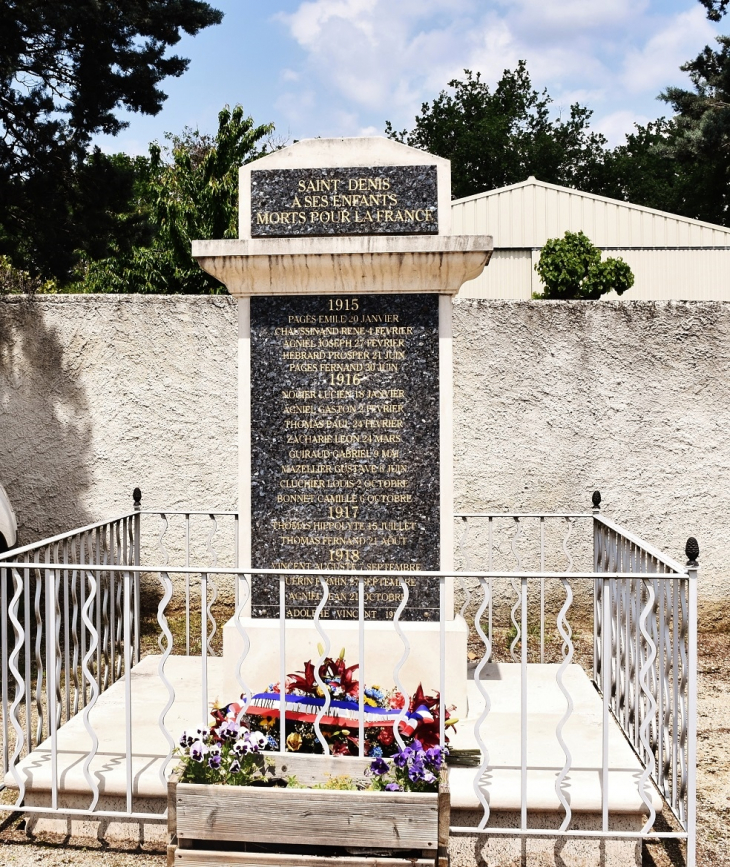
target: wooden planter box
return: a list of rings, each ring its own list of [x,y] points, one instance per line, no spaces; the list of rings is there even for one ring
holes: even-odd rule
[[[438,793],[411,793],[202,785],[179,783],[175,773],[168,783],[169,867],[211,867],[215,865],[257,865],[261,867],[399,867],[432,867],[437,859],[445,858],[448,844],[449,796],[445,770]],[[362,778],[370,760],[291,754],[272,756],[271,776],[295,775],[303,786],[325,781],[329,775]],[[327,855],[327,850],[347,850],[349,855]],[[272,852],[247,851],[251,843],[255,849],[271,848]],[[282,847],[295,847],[293,852],[276,852]]]

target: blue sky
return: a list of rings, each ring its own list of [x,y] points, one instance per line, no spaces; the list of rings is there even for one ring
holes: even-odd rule
[[[383,134],[386,118],[398,128],[411,127],[422,101],[429,101],[465,68],[480,71],[487,82],[496,83],[503,70],[526,58],[535,86],[548,89],[558,111],[576,100],[594,110],[593,126],[616,144],[636,121],[642,123],[669,112],[655,97],[666,85],[689,83],[678,65],[694,56],[730,23],[711,24],[697,0],[302,0],[274,0],[264,3],[211,0],[225,15],[223,23],[193,38],[184,37],[174,51],[192,60],[183,77],[164,81],[163,88],[169,97],[158,116],[129,115],[130,126],[116,137],[98,137],[103,150],[146,154],[148,142],[189,126],[208,133],[215,131],[217,114],[223,105],[241,103],[257,123],[274,121],[278,136],[290,140],[309,137]]]

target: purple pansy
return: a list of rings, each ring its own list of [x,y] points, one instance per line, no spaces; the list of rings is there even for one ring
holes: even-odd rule
[[[370,766],[370,772],[378,776],[381,776],[389,772],[389,766],[387,762],[381,757],[376,757],[373,761]]]
[[[204,756],[208,751],[206,746],[202,741],[198,740],[193,743],[190,747],[190,756],[192,760],[199,763],[203,761]]]

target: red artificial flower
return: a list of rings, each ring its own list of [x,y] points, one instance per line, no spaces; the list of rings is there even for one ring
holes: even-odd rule
[[[428,749],[440,745],[440,729],[438,719],[427,722],[420,722],[413,735],[414,738],[420,741],[424,749]],[[447,742],[449,738],[445,738]]]
[[[317,691],[318,687],[315,679],[314,666],[310,660],[304,664],[304,672],[300,672],[288,675],[290,689],[298,689],[307,694],[315,695]]]
[[[388,727],[383,727],[380,731],[378,737],[378,741],[384,746],[389,746],[393,744],[395,740],[395,737],[392,728]]]
[[[400,709],[404,707],[405,703],[405,698],[401,692],[397,691],[390,697],[389,704],[390,708],[395,709]]]
[[[320,678],[325,679],[326,677],[338,679],[341,688],[346,695],[350,696],[357,689],[359,685],[358,681],[353,679],[353,672],[359,668],[359,664],[347,667],[345,661],[341,656],[336,659],[326,658],[319,671]]]
[[[409,712],[414,713],[419,707],[426,706],[434,719],[426,721],[420,721],[413,735],[414,739],[420,740],[425,750],[440,745],[440,696],[438,692],[434,696],[426,695],[423,691],[420,683],[409,704]],[[445,721],[449,721],[450,713],[448,708],[444,708]],[[445,736],[446,744],[450,740]]]

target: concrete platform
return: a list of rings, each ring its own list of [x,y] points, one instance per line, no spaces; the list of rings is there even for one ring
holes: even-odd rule
[[[161,656],[147,656],[132,671],[132,727],[133,813],[163,814],[167,806],[166,788],[159,775],[170,746],[157,724],[169,695],[157,673]],[[96,810],[126,811],[125,683],[119,680],[100,696],[88,719],[99,740],[97,753],[88,771],[99,787],[100,795]],[[166,820],[90,819],[86,817],[62,819],[50,814],[28,814],[28,831],[60,833],[77,837],[167,843]],[[93,795],[83,774],[83,766],[92,742],[80,713],[59,729],[57,734],[59,806],[87,810]],[[202,717],[200,658],[170,656],[164,670],[175,691],[175,701],[164,722],[176,745],[183,730],[201,725]],[[32,806],[51,806],[51,744],[48,738],[17,766],[17,771],[26,785],[25,804]],[[223,659],[208,659],[208,702],[227,700],[222,691]],[[17,788],[13,773],[7,773],[5,782],[9,789]]]
[[[518,827],[520,800],[520,666],[513,664],[488,665],[483,673],[492,708],[481,730],[489,751],[491,763],[480,784],[492,811],[490,826]],[[555,737],[555,728],[564,711],[566,703],[555,682],[556,665],[533,665],[528,667],[527,804],[530,827],[558,828],[563,816],[553,785],[565,759]],[[574,700],[574,713],[563,731],[574,761],[565,788],[574,814],[575,828],[599,828],[601,804],[601,701],[581,667],[573,665],[566,671],[565,682]],[[168,695],[157,674],[160,657],[150,656],[134,668],[132,678],[133,812],[138,813],[163,813],[166,807],[166,788],[159,775],[168,746],[157,722]],[[531,841],[459,834],[452,837],[454,863],[459,867],[508,864],[528,851],[543,852],[535,863],[557,863],[550,853],[558,844],[564,864],[634,863],[637,841],[605,841],[551,838]],[[100,745],[90,769],[100,788],[99,810],[126,810],[126,765],[123,681],[106,690],[89,716]],[[615,723],[611,720],[609,742],[609,792],[610,827],[618,832],[639,830],[646,818],[637,786],[642,767]],[[166,830],[160,819],[68,819],[46,814],[29,818],[29,830],[58,832],[75,836],[164,842]],[[82,768],[91,741],[80,714],[58,730],[59,805],[80,808],[88,807],[91,796]],[[200,658],[169,657],[165,670],[177,697],[165,720],[175,743],[183,729],[197,726],[202,718]],[[50,807],[51,773],[50,741],[46,741],[16,769],[26,783],[26,804]],[[452,825],[471,826],[479,823],[482,808],[473,788],[474,768],[451,768]],[[453,747],[475,748],[473,725],[484,707],[475,682],[469,680],[467,717],[457,708],[461,721],[451,738]],[[225,702],[235,697],[223,692],[225,673],[222,659],[210,659],[208,666],[208,700]],[[4,780],[11,789],[16,785],[11,773]],[[661,799],[654,793],[654,808],[661,809]],[[619,861],[604,860],[611,850]],[[567,857],[574,848],[577,860]]]
[[[481,729],[482,737],[489,751],[490,766],[482,780],[481,787],[493,811],[519,811],[521,764],[520,664],[489,664],[482,671],[483,684],[490,697],[491,709]],[[566,702],[555,681],[558,666],[553,664],[529,664],[528,669],[527,730],[527,810],[546,812],[562,810],[555,789],[556,776],[564,766],[565,757],[555,735],[556,728],[566,709]],[[600,812],[602,808],[602,703],[599,695],[580,665],[570,665],[562,679],[573,700],[574,710],[562,733],[572,757],[571,770],[565,784],[565,793],[575,812]],[[639,813],[645,811],[637,788],[642,767],[616,723],[610,718],[608,800],[610,813]],[[474,770],[469,768],[451,768],[450,775],[452,810],[482,809],[473,787]],[[453,748],[477,748],[473,725],[484,709],[484,702],[472,678],[468,684],[469,705],[468,718],[458,725],[456,734],[450,736]],[[661,799],[650,785],[647,796],[652,797],[655,810],[661,810]]]

